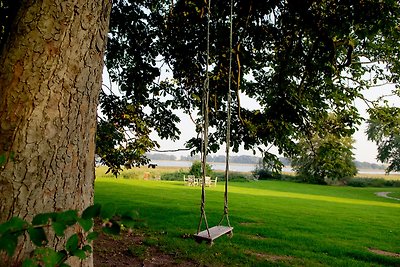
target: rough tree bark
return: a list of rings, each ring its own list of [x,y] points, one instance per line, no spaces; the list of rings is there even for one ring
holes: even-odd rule
[[[15,215],[30,221],[35,214],[70,209],[82,210],[91,204],[93,199],[95,135],[96,127],[96,113],[99,91],[101,87],[104,53],[112,0],[22,0],[9,37],[0,55],[0,155],[7,155],[8,162],[0,170],[0,222],[4,222]],[[23,259],[31,249],[29,242],[21,242],[15,261]],[[53,237],[51,244],[58,247],[63,241]],[[83,265],[93,265],[90,260]]]

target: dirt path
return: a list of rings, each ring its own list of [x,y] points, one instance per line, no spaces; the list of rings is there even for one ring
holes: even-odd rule
[[[388,196],[388,194],[392,193],[390,192],[376,192],[375,194],[378,196],[390,199],[399,200],[400,202],[400,199],[398,198]]]

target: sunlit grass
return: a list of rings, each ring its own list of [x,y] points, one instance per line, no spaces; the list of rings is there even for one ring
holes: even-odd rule
[[[138,231],[146,231],[152,240],[163,249],[183,259],[190,259],[201,264],[216,266],[353,266],[400,266],[400,258],[377,255],[367,250],[371,248],[400,253],[400,230],[398,226],[400,211],[400,201],[385,199],[374,194],[382,188],[359,188],[323,186],[271,181],[243,183],[229,183],[230,222],[235,229],[233,238],[222,237],[216,241],[214,246],[200,245],[189,239],[185,239],[181,237],[196,232],[200,213],[200,188],[184,186],[182,182],[150,181],[102,178],[97,178],[95,200],[99,203],[115,203],[120,210],[136,210],[144,222]],[[216,188],[207,188],[206,197],[206,212],[210,225],[216,224],[222,216],[223,206],[223,187],[221,182]],[[393,193],[400,194],[400,188],[390,188]]]
[[[166,173],[170,173],[182,171],[188,171],[188,168],[180,167],[162,167],[158,166],[155,168],[148,168],[147,166],[144,166],[140,167],[136,167],[129,169],[124,168],[122,172],[119,174],[118,178],[127,179],[144,179],[144,177],[148,177],[151,179],[159,178],[162,174]],[[111,178],[116,177],[110,172],[106,174],[106,173],[108,169],[106,166],[96,167],[96,177]],[[148,176],[147,175],[145,176],[148,172]]]

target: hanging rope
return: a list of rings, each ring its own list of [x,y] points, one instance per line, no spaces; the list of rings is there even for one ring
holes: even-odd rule
[[[228,82],[227,105],[227,119],[226,124],[227,122],[226,133],[226,156],[225,177],[225,181],[224,204],[224,213],[218,225],[219,225],[223,222],[224,218],[226,218],[228,226],[230,226],[229,216],[228,201],[228,192],[229,170],[229,163],[230,145],[231,123],[231,109],[232,99],[231,92],[232,70],[232,58],[233,36],[233,0],[230,0],[230,17],[229,21],[230,27],[230,33],[229,56],[229,67]]]
[[[207,23],[207,44],[206,73],[206,77],[203,90],[202,105],[203,129],[201,149],[202,169],[202,183],[201,206],[201,216],[199,222],[198,229],[196,237],[201,240],[206,239],[211,243],[216,238],[224,234],[232,234],[233,227],[230,227],[228,203],[228,192],[229,170],[230,137],[231,131],[231,112],[232,98],[231,94],[232,72],[232,61],[233,39],[233,0],[230,3],[230,15],[229,19],[230,27],[229,61],[228,85],[227,104],[226,153],[225,180],[224,205],[224,213],[218,225],[219,226],[212,227],[213,237],[211,237],[210,230],[207,220],[205,210],[205,184],[206,180],[208,139],[209,117],[209,71],[210,49],[210,32],[211,0],[208,1],[208,10],[207,14],[208,18]],[[200,233],[200,231],[202,224],[204,218],[206,230]],[[228,226],[221,226],[221,224],[226,217]],[[204,235],[207,234],[208,238]]]
[[[201,206],[201,215],[198,227],[197,233],[201,232],[200,231],[203,220],[203,218],[205,223],[207,232],[209,237],[210,235],[208,223],[206,216],[205,209],[205,182],[206,170],[207,158],[208,138],[209,118],[208,114],[209,106],[209,70],[210,48],[210,32],[211,0],[208,1],[207,20],[207,37],[206,41],[207,45],[206,52],[206,78],[204,84],[203,90],[202,105],[203,127],[202,144],[201,148],[202,168],[202,183]]]

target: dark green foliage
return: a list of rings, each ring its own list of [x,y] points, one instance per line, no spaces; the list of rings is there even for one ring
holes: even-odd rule
[[[36,249],[35,250],[32,258],[25,259],[22,266],[24,267],[51,266],[70,266],[64,263],[68,256],[65,251],[55,251],[54,249],[45,247],[40,247]]]
[[[188,175],[189,173],[190,172],[177,171],[179,172],[167,173],[163,173],[161,176],[161,180],[181,181],[183,181],[183,177]]]
[[[127,226],[131,225],[134,219],[131,213],[127,212],[122,215],[116,215],[114,205],[105,205],[102,207],[97,204],[84,209],[81,218],[76,211],[71,210],[60,212],[38,214],[33,219],[31,224],[17,217],[13,217],[8,221],[0,225],[0,251],[6,252],[9,257],[12,257],[18,244],[18,237],[27,232],[32,242],[36,247],[31,258],[25,259],[22,266],[66,266],[65,261],[70,257],[75,256],[82,260],[86,258],[92,252],[92,248],[89,243],[98,237],[98,233],[92,231],[94,218],[100,217],[104,219],[104,223],[102,228],[105,233],[116,235],[120,234],[122,222]],[[75,233],[68,238],[65,245],[65,250],[58,251],[53,248],[47,246],[48,242],[46,233],[49,228],[52,227],[57,236],[63,237],[66,229],[75,225],[78,221],[86,234],[79,234]]]
[[[251,175],[245,173],[235,172],[230,172],[229,175],[229,182],[248,182],[252,179]],[[223,172],[215,172],[214,177],[216,177],[219,179],[216,181],[220,182],[224,182],[225,180],[225,173]]]
[[[180,131],[175,124],[181,120],[172,111],[176,109],[174,101],[164,99],[168,82],[155,83],[161,72],[157,66],[156,57],[160,54],[161,22],[163,18],[162,13],[165,6],[159,1],[121,1],[114,1],[111,15],[109,39],[108,39],[105,63],[110,75],[110,80],[118,85],[118,89],[103,87],[103,91],[100,96],[100,108],[102,116],[100,116],[96,146],[97,153],[101,158],[102,163],[106,164],[115,175],[119,173],[122,166],[129,168],[133,166],[145,165],[149,162],[144,154],[159,146],[150,137],[150,133],[155,130],[161,138],[169,138],[173,140],[179,137]],[[121,92],[117,96],[116,91]]]
[[[347,185],[349,186],[356,187],[400,187],[400,181],[398,180],[388,180],[381,178],[352,178],[347,181]]]
[[[399,1],[357,1],[299,1],[235,1],[233,31],[233,48],[229,48],[229,5],[224,1],[216,1],[212,3],[210,30],[210,63],[214,67],[209,69],[210,83],[210,124],[215,130],[210,133],[209,151],[216,151],[225,140],[229,51],[233,50],[232,89],[233,102],[231,144],[234,151],[238,150],[242,143],[247,150],[262,150],[272,144],[278,147],[280,153],[292,156],[297,153],[295,141],[306,137],[308,128],[319,128],[329,112],[334,111],[345,126],[339,131],[352,133],[360,118],[353,101],[361,96],[360,92],[380,81],[398,82],[400,66],[398,62],[400,51],[397,41],[399,37]],[[103,118],[99,121],[98,153],[116,175],[125,163],[127,167],[147,163],[143,153],[158,146],[150,139],[149,134],[153,129],[163,138],[177,138],[179,131],[174,124],[179,121],[172,110],[180,109],[190,115],[200,115],[201,98],[206,71],[206,50],[207,2],[178,0],[173,2],[147,0],[139,1],[128,1],[118,0],[113,3],[106,63],[112,81],[118,84],[118,89],[123,94],[114,95],[105,89],[101,97]],[[261,109],[245,108],[239,104],[239,91],[259,102]],[[201,143],[200,138],[192,138],[186,146],[198,151]],[[201,116],[192,116],[197,122],[196,132],[201,133]],[[362,78],[367,74],[372,78],[368,81]],[[133,133],[126,136],[124,131],[129,129]],[[378,61],[384,64],[362,64]],[[171,76],[162,75],[163,71]]]
[[[194,175],[196,176],[194,177],[202,177],[202,162],[198,161],[194,161],[192,164],[192,165],[189,170],[189,174]],[[207,164],[206,163],[205,170],[205,175],[208,176],[213,176],[213,171],[211,165]]]
[[[273,179],[280,180],[281,176],[281,172],[283,165],[280,160],[276,157],[268,153],[263,159],[259,160],[258,164],[255,169],[252,173],[254,178],[258,180],[266,180]]]
[[[388,163],[389,165],[386,169],[387,174],[393,171],[400,171],[400,108],[394,107],[383,106],[381,107],[372,108],[368,110],[370,117],[368,121],[367,135],[369,140],[374,141],[378,147],[378,152],[377,159],[383,163]]]
[[[99,204],[95,204],[91,206],[90,206],[83,211],[82,214],[82,219],[92,219],[99,216],[100,215],[101,207]]]
[[[306,138],[302,138],[298,143],[298,155],[292,159],[292,167],[296,172],[305,182],[321,184],[330,184],[343,183],[348,179],[356,175],[357,171],[354,161],[352,149],[354,141],[349,135],[345,130],[346,126],[342,124],[341,119],[332,114],[324,119],[325,124],[315,129],[308,130],[309,136]]]
[[[28,229],[28,233],[31,240],[36,246],[43,246],[47,244],[48,242],[45,232],[43,228],[44,227],[40,227],[34,228],[36,227],[31,227]]]
[[[273,174],[270,170],[266,169],[261,169],[257,167],[253,172],[252,172],[255,179],[260,180],[278,179],[279,181],[279,176],[275,175],[275,177]]]
[[[392,34],[388,31],[381,32],[379,28],[384,24],[369,26],[372,21],[379,21],[387,23],[385,27],[395,29],[399,7],[395,2],[377,3],[373,1],[357,1],[350,3],[340,3],[336,1],[324,1],[322,5],[310,2],[290,2],[278,1],[259,4],[254,2],[243,1],[235,4],[235,19],[233,33],[233,46],[234,58],[232,95],[238,100],[237,89],[238,85],[244,93],[258,101],[262,107],[259,111],[240,107],[237,100],[233,105],[233,132],[231,139],[234,152],[243,142],[246,149],[256,149],[263,145],[273,144],[286,153],[293,154],[296,149],[293,140],[305,134],[308,128],[320,125],[321,119],[327,116],[329,110],[333,110],[340,117],[348,132],[352,132],[359,120],[358,111],[354,108],[352,100],[360,96],[359,92],[370,86],[360,78],[364,73],[369,72],[369,67],[358,63],[361,55],[373,61],[377,56],[395,62],[394,58],[383,46],[387,44],[376,45],[376,36],[380,34]],[[205,74],[205,26],[207,22],[205,3],[179,1],[170,10],[166,27],[164,56],[170,64],[175,77],[178,82],[173,94],[180,106],[186,110],[188,106],[198,107],[200,103],[199,98]],[[217,130],[210,135],[210,150],[214,151],[222,142],[225,136],[226,100],[226,86],[228,78],[228,47],[229,26],[227,22],[228,6],[221,0],[213,3],[211,27],[211,61],[216,67],[210,71],[211,81],[211,92],[210,123]],[[199,138],[193,138],[188,145],[199,147]],[[354,87],[349,85],[349,80],[356,80]],[[246,79],[246,74],[251,74],[252,80]],[[370,12],[371,8],[380,12]],[[350,75],[343,75],[345,70]]]

